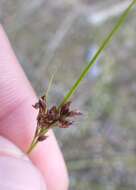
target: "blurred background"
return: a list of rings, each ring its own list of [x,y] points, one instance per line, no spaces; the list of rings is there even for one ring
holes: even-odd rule
[[[136,18],[136,8],[130,14],[125,24],[107,49],[103,53],[78,90],[73,98],[73,105],[84,113],[83,117],[77,119],[75,125],[68,129],[64,130],[56,129],[55,132],[66,161],[70,177],[70,190],[136,190]],[[34,88],[39,96],[43,94],[47,88],[51,75],[56,71],[54,80],[50,91],[49,102],[58,104],[77,78],[87,63],[96,51],[104,37],[105,37],[114,25],[122,12],[128,5],[132,1],[120,0],[56,0],[22,0],[0,0],[0,19],[7,33],[17,57],[25,71]]]

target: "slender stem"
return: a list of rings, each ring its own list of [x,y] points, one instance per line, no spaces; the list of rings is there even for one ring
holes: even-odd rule
[[[45,94],[46,98],[47,103],[48,101],[48,95],[51,87],[56,73],[58,69],[58,67],[57,67],[51,76],[50,80],[49,81],[48,87]]]
[[[27,154],[30,154],[37,144],[38,143],[37,139],[36,141],[34,137],[33,140],[30,146],[27,151]]]
[[[48,129],[44,129],[44,130],[39,131],[37,137],[34,136],[32,142],[27,151],[27,155],[28,153],[29,155],[36,146],[38,142],[37,138],[38,136],[46,134],[48,131]]]
[[[41,130],[40,134],[41,136],[44,135],[48,132],[49,128],[44,128],[46,129]]]
[[[74,94],[81,82],[85,77],[88,73],[90,69],[96,62],[96,61],[101,53],[107,46],[116,32],[120,29],[121,26],[124,22],[128,15],[128,14],[133,6],[135,5],[136,1],[136,0],[133,0],[126,10],[124,12],[118,21],[115,26],[110,33],[102,43],[102,44],[96,53],[88,64],[83,71],[78,79],[74,84],[67,94],[66,95],[60,105],[59,108],[70,99],[73,94]]]

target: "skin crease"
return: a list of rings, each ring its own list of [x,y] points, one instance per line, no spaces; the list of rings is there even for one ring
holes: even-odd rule
[[[30,144],[35,130],[36,124],[36,118],[37,114],[36,110],[32,108],[32,104],[34,104],[37,100],[34,92],[26,77],[15,56],[10,46],[7,38],[2,27],[0,25],[0,106],[0,134],[10,140],[19,147],[25,152]],[[68,177],[66,167],[63,158],[54,135],[52,131],[50,131],[47,140],[39,144],[35,150],[30,154],[30,158],[37,167],[41,172],[44,178],[48,190],[68,190]]]

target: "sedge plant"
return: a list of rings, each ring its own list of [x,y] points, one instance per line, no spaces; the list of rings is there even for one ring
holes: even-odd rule
[[[71,103],[71,99],[73,95],[81,83],[84,78],[85,78],[89,71],[93,66],[96,62],[100,55],[109,44],[112,39],[117,32],[121,27],[125,21],[129,13],[136,3],[136,0],[133,0],[129,5],[128,7],[120,17],[115,25],[112,30],[102,42],[99,48],[91,60],[92,61],[89,61],[87,66],[86,66],[77,80],[73,85],[66,95],[62,101],[59,106],[54,105],[50,108],[48,108],[47,101],[47,94],[49,89],[47,91],[44,95],[40,97],[38,102],[34,105],[32,106],[36,109],[38,109],[37,124],[36,130],[31,144],[30,145],[27,151],[28,155],[35,148],[38,143],[44,140],[48,137],[47,134],[48,130],[54,127],[64,128],[68,128],[73,122],[71,119],[76,116],[81,115],[81,113],[75,110],[71,110],[70,107]],[[49,85],[49,88],[50,88],[52,80],[53,80],[53,76],[52,75],[51,81]]]

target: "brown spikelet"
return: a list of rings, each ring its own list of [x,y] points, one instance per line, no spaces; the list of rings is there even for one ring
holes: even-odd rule
[[[49,110],[47,107],[46,96],[41,96],[39,100],[35,105],[33,105],[34,108],[39,110],[37,118],[37,128],[35,134],[35,138],[37,138],[37,141],[42,141],[46,139],[48,137],[45,135],[48,130],[48,129],[52,128],[55,124],[60,128],[67,128],[73,124],[73,121],[71,121],[71,118],[76,116],[81,115],[81,113],[77,111],[70,110],[71,101],[68,102],[62,105],[59,109],[55,106],[52,106]]]

